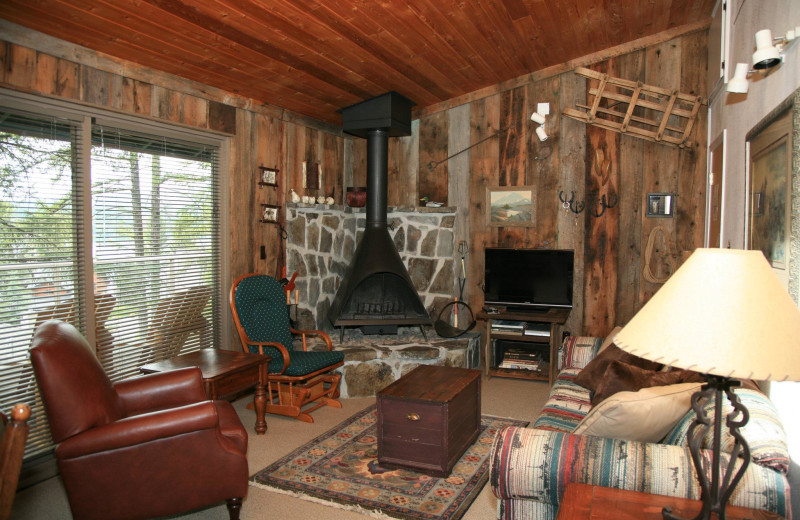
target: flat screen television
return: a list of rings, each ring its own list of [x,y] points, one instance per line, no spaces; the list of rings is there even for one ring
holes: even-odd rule
[[[573,303],[574,250],[485,248],[485,256],[484,301],[487,306],[502,306],[511,311],[540,311],[555,307],[560,308],[571,308]]]

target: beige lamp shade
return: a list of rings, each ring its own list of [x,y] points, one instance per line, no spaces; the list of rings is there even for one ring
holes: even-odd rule
[[[744,379],[767,380],[800,380],[800,311],[783,286],[760,251],[721,249],[697,249],[664,285],[614,338],[616,345],[630,353],[654,361],[703,373]]]

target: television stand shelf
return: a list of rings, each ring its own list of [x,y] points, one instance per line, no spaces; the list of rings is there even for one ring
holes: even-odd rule
[[[501,377],[547,381],[552,386],[556,376],[559,342],[558,328],[566,322],[571,309],[552,308],[544,312],[509,312],[489,313],[482,311],[477,313],[477,319],[485,321],[484,340],[484,363],[486,377]],[[547,370],[537,370],[502,368],[498,366],[500,361],[496,342],[506,345],[514,345],[524,350],[537,351],[543,358],[546,353],[548,362]],[[522,322],[541,330],[541,335],[528,335],[521,333],[505,332],[492,329],[493,322],[502,321]]]

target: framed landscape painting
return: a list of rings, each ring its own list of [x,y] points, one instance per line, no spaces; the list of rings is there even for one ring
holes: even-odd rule
[[[533,226],[533,187],[527,186],[496,186],[487,188],[487,225],[500,227],[519,226]]]
[[[774,269],[786,269],[789,252],[791,210],[791,112],[786,111],[758,132],[750,141],[749,218],[749,249],[761,250]]]

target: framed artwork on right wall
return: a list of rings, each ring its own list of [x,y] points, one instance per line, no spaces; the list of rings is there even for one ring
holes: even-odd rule
[[[750,145],[748,203],[748,248],[761,250],[774,269],[785,270],[788,262],[790,233],[792,186],[791,180],[792,140],[791,110],[784,110],[750,138]]]

